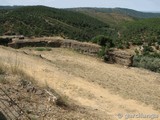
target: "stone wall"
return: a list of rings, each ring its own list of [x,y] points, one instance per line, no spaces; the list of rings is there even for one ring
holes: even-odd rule
[[[56,47],[69,48],[75,50],[84,54],[93,55],[97,55],[101,48],[100,46],[95,44],[83,42],[79,42],[74,40],[64,39],[47,39],[41,40],[43,39],[37,40],[39,39],[34,40],[30,40],[24,39],[25,40],[19,40],[13,41],[13,42],[8,44],[8,46],[15,48],[19,48],[26,47]]]
[[[70,48],[74,50],[78,51],[84,54],[97,55],[101,48],[102,47],[96,44],[93,44],[84,42],[80,42],[72,40],[67,40],[69,39],[65,40],[62,42],[62,43],[61,47],[66,48]]]
[[[15,41],[13,42],[8,44],[9,47],[16,48],[18,49],[24,47],[43,47],[47,46],[48,42],[46,41]]]
[[[101,50],[101,46],[98,46],[100,45],[85,42],[81,42],[69,39],[63,39],[45,38],[34,38],[34,39],[14,40],[10,43],[8,43],[8,46],[15,48],[30,47],[59,47],[72,49],[81,53],[93,56],[96,56],[99,52]],[[106,56],[109,62],[111,63],[115,63],[127,66],[132,66],[132,63],[133,55],[128,52],[121,50],[111,50],[113,51],[108,51],[106,52]]]
[[[133,58],[133,54],[130,53],[125,51],[119,50],[114,50],[112,51],[108,51],[106,52],[106,56],[109,62],[111,63],[115,63],[120,64],[126,66],[132,66],[133,60],[132,62]]]
[[[2,45],[7,46],[9,42],[10,44],[12,41],[12,39],[10,38],[0,38],[0,45]]]

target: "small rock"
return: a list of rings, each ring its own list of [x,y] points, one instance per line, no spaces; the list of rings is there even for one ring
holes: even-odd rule
[[[27,88],[27,92],[30,92],[35,93],[36,92],[36,88],[33,86],[27,86],[26,90]]]
[[[38,95],[43,95],[44,94],[43,90],[37,90],[35,94]]]

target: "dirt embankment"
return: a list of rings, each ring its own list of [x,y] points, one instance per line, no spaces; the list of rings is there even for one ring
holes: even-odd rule
[[[13,65],[16,63],[27,73],[35,78],[39,85],[47,85],[51,88],[55,89],[57,92],[66,96],[70,99],[76,104],[96,111],[97,114],[101,114],[101,119],[107,118],[105,119],[108,120],[112,119],[116,120],[118,119],[117,114],[122,113],[120,114],[124,115],[128,113],[136,114],[140,113],[147,114],[160,114],[160,101],[159,103],[160,95],[159,97],[160,87],[159,81],[160,75],[157,73],[155,73],[144,70],[133,68],[126,68],[121,66],[109,64],[104,63],[99,60],[95,58],[84,55],[65,49],[59,48],[55,48],[50,51],[46,51],[40,52],[33,49],[22,49],[16,50],[9,48],[0,48],[0,61],[2,61]],[[123,115],[123,119],[125,119]]]

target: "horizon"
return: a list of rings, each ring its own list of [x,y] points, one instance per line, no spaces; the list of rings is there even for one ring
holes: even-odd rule
[[[63,8],[58,8],[50,6],[42,5],[0,5],[0,7],[21,7],[34,6],[41,6],[53,8],[58,9],[72,9],[76,8],[74,9],[79,8],[87,8],[91,9],[89,8],[93,9],[91,8],[105,9],[119,9],[117,8],[122,9],[126,9],[133,10],[139,12],[143,12],[148,13],[146,12],[151,13],[160,13],[160,11],[142,11],[129,8],[115,7],[109,7],[111,8],[103,7],[77,7]]]
[[[46,1],[38,0],[33,1],[31,0],[26,1],[16,0],[0,0],[0,6],[34,6],[39,5],[46,6],[54,8],[88,8],[123,8],[130,9],[143,12],[160,12],[160,1],[158,0],[140,0],[142,1],[137,0],[131,1],[133,0],[118,0],[120,1],[115,0],[109,1],[111,0],[103,0],[99,1],[95,0],[92,0],[92,3],[91,0],[81,0],[77,1],[73,0],[44,0]]]

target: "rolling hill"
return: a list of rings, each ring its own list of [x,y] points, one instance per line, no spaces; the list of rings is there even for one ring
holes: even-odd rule
[[[22,34],[26,36],[55,36],[55,35],[81,40],[88,40],[97,35],[102,34],[107,34],[109,31],[109,25],[91,17],[77,12],[60,9],[51,8],[43,6],[30,6],[26,7],[22,7],[13,9],[6,10],[8,9],[4,9],[0,11],[0,33],[1,35],[6,34]]]
[[[144,12],[142,12],[130,9],[122,8],[72,8],[67,10],[75,11],[88,15],[101,21],[108,24],[113,25],[111,26],[116,26],[122,23],[130,21],[134,21],[138,19],[151,18],[155,18],[160,17],[160,13]]]
[[[137,18],[134,18],[125,14],[118,12],[114,12],[114,9],[106,8],[72,8],[67,10],[75,11],[88,15],[101,21],[105,23],[109,24],[113,26],[117,25],[123,22],[132,21],[133,21]]]
[[[0,35],[5,35],[3,34],[10,35],[15,34],[27,36],[39,36],[37,37],[45,36],[62,36],[62,37],[74,39],[82,41],[90,41],[94,37],[99,35],[103,35],[107,36],[112,39],[115,45],[120,45],[120,44],[124,45],[128,42],[132,42],[136,43],[140,41],[158,41],[159,37],[159,24],[160,18],[147,18],[148,17],[155,17],[160,14],[149,13],[145,13],[132,10],[128,9],[114,8],[116,9],[102,8],[83,8],[63,9],[59,9],[42,6],[29,6],[23,7],[25,6],[6,7],[2,7],[6,9],[0,9]],[[142,19],[143,17],[148,19]],[[140,16],[142,17],[139,20]]]
[[[131,41],[136,44],[138,40],[142,44],[144,42],[150,43],[151,44],[155,42],[158,42],[160,38],[160,18],[149,18],[151,19],[146,19],[138,20],[133,22],[129,22],[124,24],[122,24],[121,29],[120,27],[119,31],[121,34],[121,39],[123,39],[125,41]]]
[[[86,11],[85,12],[93,11],[92,12],[104,13],[108,13],[112,14],[110,13],[114,14],[112,13],[120,14],[126,16],[128,16],[136,18],[155,18],[160,17],[160,13],[147,12],[143,12],[130,9],[124,8],[74,8],[69,10],[74,10],[82,12]]]

